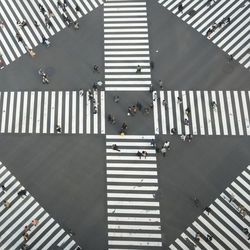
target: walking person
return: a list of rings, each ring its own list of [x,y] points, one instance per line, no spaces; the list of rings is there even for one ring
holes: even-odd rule
[[[188,134],[187,136],[188,142],[191,142],[193,137],[191,134]]]
[[[137,111],[137,109],[135,105],[134,104],[132,107],[132,111],[135,115]]]
[[[165,144],[164,142],[163,147],[167,149],[168,150],[170,150],[170,142],[169,141],[165,141]]]
[[[38,27],[40,26],[36,20],[34,20],[34,24],[36,28],[40,28]]]
[[[5,194],[6,192],[6,187],[3,185],[1,185],[2,190]]]
[[[185,110],[185,114],[188,115],[190,114],[190,108],[188,106]]]
[[[48,48],[50,45],[50,43],[48,39],[43,35],[42,36],[42,44],[45,44]]]
[[[209,213],[213,210],[209,207],[205,207],[204,212],[205,210],[208,214],[209,216]]]
[[[79,95],[82,96],[84,96],[84,90],[82,89],[79,90]]]
[[[171,135],[176,135],[177,133],[177,129],[176,128],[172,128],[171,131]]]
[[[128,116],[134,116],[133,112],[131,107],[128,107]]]
[[[187,125],[188,127],[189,123],[189,120],[185,118],[184,121],[184,125]]]
[[[207,242],[211,242],[213,238],[212,237],[210,234],[207,234],[206,239]]]
[[[154,149],[156,144],[154,139],[151,139],[150,145],[151,145]]]
[[[3,28],[5,27],[4,23],[0,18],[0,27]]]
[[[136,156],[140,157],[138,158],[141,159],[142,154],[139,150],[136,154]]]
[[[80,8],[78,4],[76,4],[75,9],[76,12],[80,12]]]
[[[186,139],[186,135],[183,133],[180,137],[182,141],[185,141]]]
[[[159,80],[159,85],[161,90],[163,90],[163,81],[161,80]]]
[[[183,7],[182,3],[179,3],[178,7],[178,11],[182,13],[183,13]]]
[[[161,153],[164,158],[165,156],[167,151],[168,150],[164,147],[161,148]]]
[[[112,147],[113,150],[120,152],[120,150],[116,144],[113,144]]]
[[[74,23],[74,28],[75,30],[79,30],[79,24],[76,20]]]
[[[30,229],[28,225],[27,224],[24,228],[25,233],[26,232],[31,230]]]
[[[94,66],[93,68],[94,72],[99,72],[99,66],[95,65]]]
[[[120,100],[119,96],[114,96],[114,102],[117,103],[120,101]]]
[[[27,241],[28,241],[29,236],[27,232],[24,232],[23,235],[24,240]]]
[[[58,125],[56,125],[56,131],[57,133],[61,133],[62,131],[60,126]]]
[[[5,208],[6,208],[10,207],[10,203],[6,200],[4,200],[3,203]]]
[[[139,102],[138,101],[136,105],[139,111],[143,110],[142,109],[142,104]]]
[[[33,219],[35,220],[32,220],[31,224],[35,226],[37,226],[39,222],[39,220],[37,219]]]
[[[139,64],[137,67],[136,73],[140,73],[142,68]]]
[[[177,97],[177,103],[180,104],[182,103],[182,98],[181,97]]]
[[[146,151],[142,151],[142,156],[145,157],[145,160],[148,154]]]
[[[25,197],[22,197],[27,195],[27,191],[24,189],[22,190],[21,190],[17,193],[19,197],[23,198]]]
[[[112,125],[116,123],[115,117],[113,115],[109,114],[108,116],[108,120]]]
[[[196,231],[195,238],[196,241],[200,241],[200,234],[201,233],[197,232]]]

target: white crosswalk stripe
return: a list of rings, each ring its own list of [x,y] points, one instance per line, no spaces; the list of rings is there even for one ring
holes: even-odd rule
[[[250,39],[249,25],[250,19],[250,14],[249,1],[245,0],[230,0],[210,1],[210,7],[207,0],[188,0],[182,1],[183,11],[178,7],[181,1],[169,0],[158,0],[158,2],[178,17],[180,18],[210,40],[225,52],[236,60],[246,68],[250,67],[250,55],[249,51]],[[209,29],[211,29],[210,35],[208,35]],[[230,17],[230,22],[226,19]],[[214,23],[216,27],[211,27]]]
[[[159,111],[155,107],[154,111],[158,114],[154,116],[159,117],[155,123],[158,128],[158,133],[166,134],[171,132],[171,128],[176,128],[178,133],[178,134],[207,135],[237,135],[244,136],[242,135],[250,136],[250,124],[249,120],[250,112],[250,91],[165,91],[167,92],[160,91],[159,95],[161,99],[154,102],[154,106],[160,106]],[[190,114],[186,116],[185,111],[188,107],[190,110]],[[177,103],[177,97],[182,98],[182,103]],[[212,101],[217,104],[216,108],[212,108]],[[168,106],[167,107],[163,104],[162,100],[166,101]],[[185,125],[184,120],[188,120],[189,124]],[[158,124],[158,119],[161,123],[160,127]]]
[[[37,134],[41,133],[46,134],[52,134],[56,133],[56,125],[60,126],[62,130],[62,134],[81,134],[85,133],[90,134],[105,134],[105,92],[103,91],[94,92],[94,99],[90,100],[88,97],[88,92],[82,96],[80,95],[78,91],[26,91],[6,92],[0,92],[0,133],[20,133]],[[96,114],[94,110],[94,105],[96,105]]]
[[[104,57],[105,81],[106,91],[147,91],[151,82],[150,59],[148,34],[147,13],[146,2],[141,0],[135,1],[109,1],[109,0],[104,3]],[[136,72],[138,64],[142,67],[141,72]]]
[[[203,214],[199,216],[197,220],[193,222],[191,226],[187,228],[185,232],[168,248],[173,249],[189,249],[193,248],[198,249],[250,249],[249,239],[250,235],[249,228],[249,224],[250,220],[249,213],[250,187],[249,188],[250,176],[250,164],[233,183],[231,183],[230,187],[220,194],[220,197],[215,200],[209,207],[212,210],[209,212],[204,210]],[[198,240],[195,234],[200,233],[200,237]],[[208,240],[207,235],[212,236],[212,240]]]
[[[57,1],[53,0],[35,1],[36,0],[26,1],[13,0],[9,1],[4,0],[0,2],[0,19],[5,24],[0,26],[0,52],[2,55],[3,62],[7,65],[12,61],[14,61],[27,51],[24,45],[27,45],[27,49],[32,49],[42,42],[42,35],[49,39],[52,36],[66,27],[62,17],[63,10],[57,6]],[[68,17],[73,21],[74,21],[103,4],[102,0],[97,1],[93,0],[76,0],[67,2],[66,11]],[[51,28],[46,27],[45,17],[39,9],[38,4],[41,4],[45,10],[45,14],[49,16],[52,26]],[[21,22],[26,19],[27,25],[22,28],[18,26],[17,21]],[[19,33],[23,39],[23,43],[17,41],[16,34]],[[52,11],[53,15],[49,15],[49,9]],[[76,11],[76,4],[79,8],[79,11]],[[40,26],[36,27],[34,21]]]
[[[124,249],[124,247],[131,249],[145,249],[145,247],[152,249],[160,249],[162,246],[161,223],[160,216],[160,205],[157,197],[158,189],[158,176],[156,158],[156,152],[151,143],[155,136],[143,135],[127,135],[123,136],[117,135],[106,135],[106,158],[107,192],[108,236],[108,249]],[[140,157],[136,155],[139,150],[141,152],[146,151],[149,155]],[[118,150],[113,149],[114,144],[118,145]]]
[[[70,243],[70,249],[76,249],[77,245],[75,241],[71,239],[68,233],[57,223],[50,216],[31,195],[31,194],[26,191],[26,195],[22,196],[18,196],[18,192],[25,189],[20,183],[0,161],[0,184],[6,188],[4,190],[1,186],[1,196],[0,201],[3,205],[6,201],[10,203],[9,207],[1,206],[0,211],[1,215],[0,219],[1,225],[0,231],[1,245],[1,249],[23,249],[24,242],[31,249],[51,249],[57,246],[65,247]],[[28,239],[26,242],[23,237],[25,226],[29,226]],[[38,224],[33,226],[32,222],[33,220],[37,220]]]

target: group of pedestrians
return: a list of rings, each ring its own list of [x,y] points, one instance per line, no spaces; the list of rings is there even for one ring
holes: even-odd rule
[[[211,27],[207,30],[206,35],[209,39],[211,35],[211,34],[215,32],[216,30],[221,28],[225,26],[226,24],[230,24],[231,22],[231,18],[229,17],[225,18],[224,18],[218,23],[214,22]]]

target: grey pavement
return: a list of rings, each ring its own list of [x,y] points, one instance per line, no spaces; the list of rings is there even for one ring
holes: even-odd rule
[[[1,134],[0,159],[6,166],[38,201],[60,224],[65,229],[71,228],[75,233],[74,240],[84,248],[96,250],[107,249],[107,234],[105,152],[105,139],[103,135],[11,135]],[[250,145],[248,136],[195,136],[191,143],[181,141],[179,137],[158,135],[157,140],[161,145],[167,138],[171,143],[171,149],[165,157],[157,156],[161,218],[163,244],[165,249],[200,215],[201,210],[194,207],[191,199],[194,195],[200,198],[203,207],[209,204],[249,165],[248,149]],[[162,78],[165,90],[249,90],[249,71],[236,62],[228,64],[226,54],[194,30],[154,1],[147,1],[151,60],[156,64],[152,72],[152,81],[155,85]],[[103,80],[103,11],[102,7],[90,13],[79,21],[81,30],[77,31],[67,28],[51,38],[51,47],[47,49],[41,45],[36,48],[37,57],[31,58],[26,54],[1,71],[0,91],[35,90],[76,90],[91,88],[94,81]],[[129,134],[154,134],[153,114],[144,117],[140,112],[133,117],[127,117],[127,107],[139,101],[146,107],[152,100],[149,92],[106,92],[106,114],[113,113],[118,122],[114,125],[106,124],[106,134],[117,134],[123,121],[127,121]],[[37,71],[40,66],[46,66],[52,83],[45,87],[40,81]],[[92,69],[93,64],[101,65],[101,73],[93,74]],[[113,95],[120,95],[120,103],[114,104]]]

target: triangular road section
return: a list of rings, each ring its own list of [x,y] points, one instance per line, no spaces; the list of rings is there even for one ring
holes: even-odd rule
[[[53,1],[49,0],[44,2],[40,1],[10,1],[2,0],[0,4],[0,52],[2,56],[2,61],[6,66],[28,52],[31,56],[35,56],[34,48],[43,41],[42,36],[48,39],[60,31],[69,26],[74,26],[78,19],[92,11],[96,8],[103,4],[103,0],[88,0],[66,1]]]
[[[241,0],[234,0],[230,1],[224,0],[219,1],[217,0],[205,0],[201,1],[197,0],[178,1],[172,0],[157,0],[159,4],[160,4],[175,15],[180,18],[189,25],[215,44],[235,60],[236,60],[246,68],[250,68],[249,37],[249,1]]]

